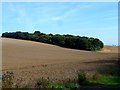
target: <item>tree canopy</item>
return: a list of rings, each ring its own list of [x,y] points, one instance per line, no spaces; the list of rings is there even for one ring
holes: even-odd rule
[[[104,46],[103,42],[97,38],[93,38],[85,37],[70,35],[69,34],[65,35],[55,34],[56,35],[50,34],[41,33],[40,31],[35,31],[34,33],[22,32],[18,31],[16,32],[6,32],[2,34],[2,37],[12,38],[19,39],[28,40],[40,42],[51,44],[57,45],[63,47],[76,49],[85,50],[92,51],[101,50]]]

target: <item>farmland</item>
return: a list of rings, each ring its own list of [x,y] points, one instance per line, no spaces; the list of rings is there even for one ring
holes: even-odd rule
[[[2,38],[2,65],[3,73],[7,71],[9,71],[13,72],[15,76],[15,80],[21,79],[24,84],[30,82],[28,83],[33,84],[35,80],[36,80],[41,77],[47,78],[48,77],[52,80],[64,80],[69,78],[73,79],[77,77],[77,74],[79,70],[84,70],[89,75],[100,71],[104,72],[108,71],[111,67],[114,67],[118,57],[118,48],[115,46],[105,46],[102,51],[86,51],[73,49],[69,49],[61,47],[54,45],[46,44],[37,42],[22,40],[12,39],[6,38]]]

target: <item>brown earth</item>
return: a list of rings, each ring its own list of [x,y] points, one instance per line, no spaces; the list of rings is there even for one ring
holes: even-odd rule
[[[18,79],[22,79],[23,82],[28,83],[32,83],[37,79],[41,77],[45,77],[46,78],[48,77],[53,80],[63,80],[68,78],[72,78],[72,79],[76,77],[79,70],[83,70],[91,73],[102,70],[104,71],[110,68],[108,67],[110,66],[114,66],[114,62],[117,60],[118,56],[118,51],[117,47],[109,46],[105,46],[105,47],[102,51],[98,52],[82,51],[83,50],[68,49],[53,45],[36,42],[23,40],[12,39],[6,38],[2,38],[2,66],[3,72],[7,71],[11,71],[14,73],[16,80]]]
[[[114,46],[104,46],[104,48],[102,49],[103,50],[99,52],[110,53],[118,53],[118,48],[120,47]]]

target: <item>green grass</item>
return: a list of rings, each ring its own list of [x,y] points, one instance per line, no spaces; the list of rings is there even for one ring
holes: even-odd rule
[[[120,76],[116,76],[108,75],[102,75],[97,79],[88,80],[88,83],[94,85],[105,85],[116,86],[120,85]]]
[[[61,88],[63,90],[65,88],[78,88],[79,86],[79,85],[76,80],[69,80],[71,79],[60,82],[56,83],[58,82],[54,83],[52,81],[42,78],[40,78],[36,83],[35,87],[38,88]]]

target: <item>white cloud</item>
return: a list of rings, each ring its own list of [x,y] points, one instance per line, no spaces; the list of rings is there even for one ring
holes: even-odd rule
[[[62,19],[59,15],[58,17],[52,17],[53,22],[54,21],[58,21]]]
[[[55,21],[59,21],[64,19],[71,15],[76,13],[78,11],[82,9],[92,8],[93,6],[94,5],[90,5],[86,4],[88,5],[82,5],[84,6],[78,5],[70,7],[69,6],[70,9],[66,11],[66,12],[61,15],[52,17],[51,20]]]
[[[75,11],[78,9],[74,8],[72,9],[71,9],[67,11],[62,15],[59,16],[55,16],[51,18],[53,21],[59,21],[64,19],[75,12]]]

